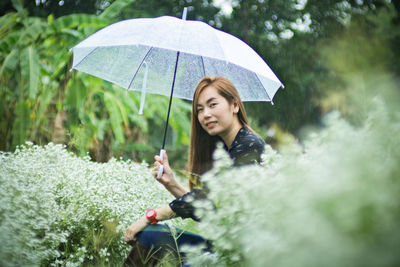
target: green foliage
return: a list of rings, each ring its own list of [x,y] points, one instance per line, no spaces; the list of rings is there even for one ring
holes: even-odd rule
[[[399,40],[397,32],[399,27],[400,15],[400,7],[396,1],[356,1],[326,0],[290,1],[233,1],[232,13],[218,18],[222,29],[244,40],[259,53],[272,68],[285,86],[285,90],[279,90],[275,97],[273,106],[257,103],[248,106],[248,114],[257,119],[258,124],[271,126],[275,123],[284,130],[299,136],[300,129],[306,125],[313,124],[319,124],[321,116],[326,112],[335,108],[323,102],[326,97],[338,90],[342,90],[342,81],[337,80],[337,74],[326,64],[326,55],[321,54],[321,48],[342,34],[357,20],[361,23],[365,23],[371,31],[379,32],[379,36],[386,36],[385,49],[390,49],[394,56],[386,58],[390,63],[389,71],[398,76],[400,68],[394,61],[399,57]],[[337,83],[327,85],[327,79]],[[299,5],[300,1],[306,4]],[[291,33],[285,36],[287,32]]]
[[[33,99],[37,95],[39,79],[39,60],[38,55],[35,49],[31,45],[22,51],[20,59],[21,73],[21,83],[27,85],[27,90],[23,90],[28,92],[28,98]]]
[[[159,149],[157,140],[162,138],[162,129],[165,116],[168,99],[164,97],[147,99],[144,116],[137,116],[140,94],[126,92],[122,89],[100,80],[80,73],[69,72],[71,57],[69,49],[95,31],[113,22],[115,17],[133,1],[121,0],[113,2],[101,16],[82,14],[72,14],[54,18],[52,14],[45,19],[27,16],[26,12],[9,13],[1,17],[0,32],[1,37],[0,46],[0,80],[1,88],[0,95],[5,104],[0,115],[6,119],[0,130],[3,137],[0,143],[0,151],[13,150],[16,145],[22,144],[27,140],[40,144],[45,144],[51,141],[70,144],[70,149],[84,156],[88,150],[96,161],[106,161],[112,156],[122,156],[139,160],[145,159],[150,161]],[[175,104],[180,107],[175,112],[177,118],[171,118],[171,137],[168,143],[172,157],[176,148],[179,152],[188,144],[189,104],[176,99]],[[134,151],[124,148],[131,144],[140,149]],[[155,134],[149,138],[150,132]]]
[[[108,8],[107,8],[101,13],[100,17],[103,18],[107,18],[112,19],[118,16],[120,12],[130,5],[136,1],[128,0],[121,0],[113,2]]]

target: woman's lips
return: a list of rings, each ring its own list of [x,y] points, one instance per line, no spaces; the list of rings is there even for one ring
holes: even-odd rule
[[[207,128],[212,128],[218,123],[216,122],[210,122],[206,123]]]

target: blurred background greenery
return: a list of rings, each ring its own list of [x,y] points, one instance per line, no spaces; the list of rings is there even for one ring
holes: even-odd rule
[[[400,70],[398,62],[400,50],[400,1],[380,0],[293,0],[279,1],[267,0],[227,1],[199,0],[173,0],[169,1],[151,0],[2,0],[0,4],[0,109],[0,151],[13,151],[17,145],[30,141],[40,145],[50,142],[66,144],[70,150],[80,155],[90,154],[94,161],[105,162],[114,157],[150,162],[160,148],[168,98],[160,96],[148,97],[143,115],[138,115],[140,94],[126,91],[100,79],[78,72],[70,72],[72,54],[69,49],[94,32],[114,22],[130,18],[169,15],[180,17],[184,6],[189,8],[188,19],[200,20],[238,37],[246,42],[262,56],[285,85],[285,90],[279,90],[274,99],[274,105],[267,103],[250,103],[246,105],[253,126],[267,142],[275,147],[299,137],[304,126],[319,125],[323,114],[335,108],[356,125],[364,116],[359,108],[355,109],[347,100],[352,94],[346,76],[347,72],[360,77],[350,87],[356,89],[358,102],[366,111],[369,104],[362,95],[363,77],[369,77],[382,72],[398,81]],[[190,130],[190,102],[174,99],[170,122],[170,129],[166,148],[175,167],[183,168],[186,161]]]

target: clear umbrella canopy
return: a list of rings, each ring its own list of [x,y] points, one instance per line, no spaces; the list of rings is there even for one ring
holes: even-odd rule
[[[163,158],[172,98],[176,97],[191,100],[196,86],[200,79],[205,76],[222,76],[231,80],[237,89],[243,101],[272,101],[273,97],[282,84],[262,58],[250,47],[244,42],[233,36],[218,30],[200,21],[186,21],[186,8],[182,20],[174,17],[166,16],[155,18],[141,18],[122,21],[106,27],[87,38],[73,48],[73,68],[96,76],[130,90],[142,91],[141,110],[143,109],[146,92],[171,96],[168,109],[162,147],[159,157]],[[163,170],[161,166],[157,177],[161,177]]]
[[[282,84],[273,72],[260,56],[248,45],[236,37],[216,29],[200,21],[189,21],[167,16],[155,18],[144,18],[127,20],[116,23],[106,27],[87,38],[73,48],[73,68],[96,76],[116,84],[126,89],[141,91],[145,88],[146,92],[170,96],[178,50],[180,51],[173,96],[185,99],[191,100],[196,86],[200,79],[206,75],[217,76],[223,76],[231,80],[238,90],[243,101],[271,101],[275,94]]]

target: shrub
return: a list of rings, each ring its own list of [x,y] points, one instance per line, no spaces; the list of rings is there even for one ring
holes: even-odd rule
[[[129,246],[124,243],[122,236],[127,226],[144,214],[145,210],[167,204],[171,198],[164,188],[152,178],[147,165],[113,159],[106,163],[97,163],[90,161],[89,157],[80,158],[68,152],[64,146],[51,143],[43,147],[29,144],[17,148],[14,153],[0,152],[0,238],[2,242],[0,249],[0,266],[11,266],[64,265],[69,266],[85,264],[120,264],[127,253]]]
[[[325,117],[323,129],[318,132],[314,131],[305,138],[302,145],[294,143],[284,148],[279,155],[267,146],[264,166],[249,166],[238,169],[232,169],[226,153],[221,149],[216,154],[218,168],[210,172],[204,177],[210,188],[210,197],[217,205],[217,211],[201,212],[204,218],[198,227],[200,232],[213,242],[215,253],[200,254],[198,250],[186,249],[192,256],[190,262],[196,266],[301,266],[400,266],[400,257],[397,250],[400,245],[400,235],[397,224],[400,220],[400,139],[396,136],[400,131],[400,116],[398,111],[387,110],[383,102],[376,99],[367,120],[362,127],[353,127],[334,112]],[[203,206],[207,203],[197,202],[197,206]]]

